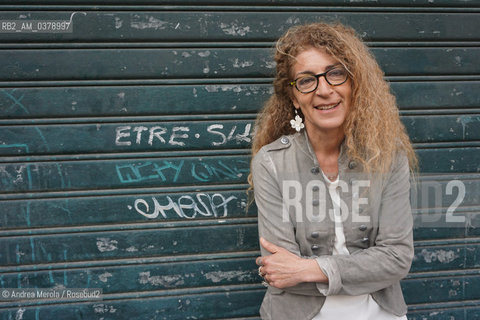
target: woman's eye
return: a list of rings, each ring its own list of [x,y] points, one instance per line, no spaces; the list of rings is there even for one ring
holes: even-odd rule
[[[346,73],[347,72],[343,69],[335,69],[333,70],[332,70],[328,72],[328,76],[333,77],[344,77]]]
[[[313,77],[306,77],[302,78],[297,81],[298,85],[303,87],[306,86],[313,84],[315,82],[315,78]]]

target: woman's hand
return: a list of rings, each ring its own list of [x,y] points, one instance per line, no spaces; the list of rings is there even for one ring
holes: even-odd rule
[[[259,271],[269,285],[278,288],[283,288],[290,287],[302,282],[328,282],[328,279],[322,271],[314,259],[305,259],[301,258],[281,247],[277,246],[261,237],[260,240],[260,244],[272,255],[259,257],[256,260],[256,264],[260,266]]]

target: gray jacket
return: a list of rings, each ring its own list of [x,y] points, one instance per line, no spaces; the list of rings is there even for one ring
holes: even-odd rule
[[[329,279],[329,283],[303,283],[284,289],[269,287],[264,298],[260,312],[263,319],[312,319],[320,310],[327,295],[357,295],[370,293],[375,301],[385,310],[399,317],[407,313],[399,281],[408,274],[413,257],[412,218],[409,197],[410,187],[408,161],[405,155],[398,155],[387,174],[364,174],[360,164],[349,160],[342,146],[338,162],[339,170],[342,221],[349,255],[332,255],[335,236],[335,223],[331,214],[332,205],[327,186],[305,132],[284,136],[264,147],[256,154],[252,162],[252,172],[256,205],[258,209],[258,219],[259,235],[299,256],[315,259]],[[269,255],[267,251],[262,248],[262,255]]]

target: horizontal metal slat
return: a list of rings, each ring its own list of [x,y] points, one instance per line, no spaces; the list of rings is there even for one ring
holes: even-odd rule
[[[125,123],[121,124],[65,125],[0,127],[0,137],[3,144],[0,148],[0,154],[8,155],[30,154],[62,154],[155,151],[217,149],[249,148],[251,142],[254,122],[245,120],[236,121],[194,122]],[[460,141],[480,141],[480,115],[461,114],[463,115],[421,116],[403,116],[402,119],[413,143]],[[29,141],[25,148],[7,148],[8,145],[21,145],[23,141]]]
[[[234,259],[251,258],[255,259],[260,253],[258,249],[252,251],[211,253],[202,253],[190,255],[181,255],[161,256],[145,257],[140,260],[130,259],[132,258],[120,259],[98,260],[88,260],[73,262],[49,263],[43,264],[27,265],[5,266],[0,267],[1,273],[18,272],[27,273],[31,271],[42,271],[74,269],[84,269],[100,267],[105,268],[127,266],[134,266],[140,264],[160,264],[178,262],[190,262],[207,261],[221,259]]]
[[[172,121],[119,123],[66,124],[0,126],[0,155],[9,156],[47,155],[52,154],[87,154],[170,151],[177,150],[195,150],[248,149],[251,143],[254,124],[254,120],[224,120],[222,121],[188,121],[176,122]],[[440,142],[476,141],[480,140],[480,115],[465,115],[419,116],[404,116],[402,119],[413,143]]]
[[[81,233],[24,237],[15,237],[1,238],[0,243],[4,253],[0,258],[0,263],[5,266],[44,263],[71,262],[94,259],[105,260],[115,258],[130,258],[139,260],[143,257],[205,253],[215,253],[258,250],[258,233],[256,224],[243,225],[187,228],[181,228],[154,230]]]
[[[0,81],[53,80],[90,80],[113,79],[153,79],[247,77],[270,77],[275,67],[271,57],[272,49],[252,48],[225,49],[211,48],[201,49],[123,49],[25,50],[0,50]],[[480,75],[480,68],[477,62],[480,55],[480,48],[372,48],[371,50],[387,75],[396,76],[407,75],[411,76],[428,75]]]
[[[1,202],[2,206],[11,211],[3,217],[2,226],[4,230],[0,232],[1,237],[41,235],[112,231],[137,230],[148,230],[169,228],[196,227],[212,227],[224,225],[235,225],[247,223],[256,223],[256,206],[252,204],[245,209],[247,199],[241,199],[246,195],[241,190],[236,198],[237,193],[227,191],[223,193],[207,193],[185,194],[184,196],[158,195],[150,197],[131,197],[132,202],[122,203],[118,201],[112,201],[112,207],[101,207],[95,208],[96,203],[93,199],[86,203],[91,207],[86,207],[85,203],[68,199],[61,201],[13,201]],[[413,209],[422,213],[414,213],[414,236],[417,241],[434,240],[452,241],[452,237],[456,236],[462,239],[480,235],[477,229],[480,225],[480,207],[470,207],[462,202],[464,198],[460,197],[460,203],[451,203],[449,207],[435,209],[435,213],[430,213],[430,209]],[[98,217],[94,215],[109,215],[120,218]],[[48,213],[38,210],[46,207],[52,211]],[[102,204],[107,201],[99,198],[98,203]],[[459,200],[457,192],[452,200]],[[47,218],[52,220],[42,222]],[[63,226],[58,224],[64,222]]]
[[[478,211],[472,213],[466,212],[459,212],[462,210],[454,210],[452,215],[448,219],[444,213],[434,217],[420,215],[415,217],[413,234],[416,241],[447,239],[466,239],[470,237],[480,237],[480,215]]]
[[[477,289],[480,284],[480,278],[477,276],[457,276],[459,277],[443,278],[416,279],[414,280],[408,279],[402,281],[402,288],[406,303],[427,303],[470,300],[478,300],[480,297],[480,291]]]
[[[260,303],[264,294],[264,288],[254,290],[234,290],[226,292],[216,292],[204,294],[185,294],[181,296],[163,297],[145,297],[133,299],[106,301],[105,300],[72,304],[56,304],[40,306],[24,306],[20,309],[25,319],[73,319],[80,314],[86,319],[96,319],[100,317],[145,320],[161,315],[162,319],[170,320],[194,318],[214,319],[220,314],[224,317],[246,317],[257,316]],[[19,307],[12,307],[7,309],[0,309],[0,317],[5,320],[15,318],[19,313]]]
[[[64,154],[105,153],[145,152],[181,150],[212,150],[249,148],[252,137],[253,127],[253,121],[245,120],[221,121],[187,121],[178,122],[168,121],[143,123],[89,124],[77,124],[30,126],[21,125],[17,126],[0,126],[0,155],[5,155]]]
[[[173,186],[245,183],[249,172],[250,156],[223,156],[176,157],[133,159],[69,161],[52,161],[25,163],[5,163],[0,165],[0,185],[3,192],[71,191],[93,189],[139,188]],[[426,149],[416,150],[420,160],[420,173],[475,173],[480,172],[480,168],[477,162],[479,147],[465,148]]]
[[[467,244],[463,245],[440,246],[428,247],[416,247],[411,270],[410,273],[421,272],[429,272],[430,274],[436,271],[456,270],[480,268],[480,262],[479,258],[480,252],[480,244]]]
[[[302,12],[214,12],[150,11],[118,12],[78,11],[55,11],[3,12],[2,21],[11,21],[10,30],[19,30],[19,32],[9,32],[6,27],[0,35],[0,41],[5,42],[97,42],[149,41],[170,42],[185,42],[203,39],[210,42],[227,41],[274,41],[293,25],[319,21],[338,21],[352,26],[366,41],[475,41],[480,40],[476,30],[480,28],[480,23],[475,14],[463,13],[441,13],[359,12],[329,12],[333,9],[317,7],[316,11]],[[71,26],[59,25],[64,32],[48,33],[42,32],[42,21],[71,21]],[[402,33],[395,32],[398,26],[402,26]],[[39,32],[31,32],[30,28]]]
[[[470,148],[456,148],[434,149],[425,149],[415,150],[420,160],[420,172],[427,173],[451,173],[456,172],[460,173],[475,172],[480,172],[480,166],[477,160],[480,148],[476,147]]]
[[[308,6],[311,5],[319,6],[323,5],[328,6],[342,6],[351,7],[353,3],[349,0],[263,0],[258,1],[254,0],[240,0],[236,1],[233,7],[231,1],[225,0],[170,0],[166,1],[152,0],[144,0],[141,4],[162,5],[176,5],[180,8],[184,6],[220,5],[227,8],[232,7],[234,8],[239,5],[247,5],[251,8],[257,6],[269,6],[270,11],[276,9],[270,5],[274,4],[280,7],[293,5],[297,6],[304,5]],[[415,8],[422,7],[427,7],[431,9],[444,6],[449,7],[475,7],[480,6],[479,0],[472,0],[467,2],[464,0],[437,0],[433,2],[430,0],[378,0],[373,2],[369,1],[355,2],[355,6],[375,8],[385,6],[406,7],[410,6]],[[85,0],[78,0],[74,3],[95,5],[95,7],[101,4],[110,5],[114,4],[131,5],[139,8],[139,4],[134,0],[103,0],[99,1]],[[2,3],[19,5],[22,4],[38,4],[33,0],[27,0],[17,1],[7,0]],[[63,4],[63,2],[56,0],[44,0],[43,2],[47,4]]]
[[[397,99],[400,110],[423,109],[427,109],[434,113],[436,109],[447,108],[451,109],[470,108],[478,108],[480,105],[480,95],[476,94],[480,91],[480,82],[474,81],[455,81],[401,82],[396,82],[392,81],[390,86]]]
[[[172,193],[163,193],[123,196],[93,197],[8,201],[0,201],[3,213],[0,222],[0,227],[3,232],[7,230],[27,228],[44,228],[61,227],[66,228],[74,226],[84,227],[98,225],[99,228],[118,224],[152,222],[196,221],[207,219],[227,219],[223,222],[228,224],[228,219],[237,218],[256,217],[255,205],[251,205],[247,211],[248,196],[245,190],[203,191],[198,187],[196,192]],[[128,228],[124,224],[123,228]]]
[[[437,116],[433,114],[426,116],[405,116],[401,118],[413,143],[437,142],[458,141],[476,141],[480,140],[480,115],[471,115],[467,114],[457,115],[447,115]]]
[[[270,85],[266,84],[204,84],[206,85],[156,86],[148,85],[116,86],[45,88],[30,88],[0,89],[0,107],[3,117],[8,118],[53,117],[132,116],[141,116],[204,114],[255,113],[273,91]]]
[[[465,304],[462,308],[461,303],[457,304],[456,308],[448,308],[445,303],[439,304],[433,304],[429,310],[417,310],[410,307],[408,315],[408,319],[413,320],[422,320],[426,319],[433,320],[449,319],[462,320],[472,320],[478,318],[478,314],[480,314],[480,308],[478,307],[479,301],[472,301],[471,303]]]
[[[103,288],[103,294],[152,291],[158,290],[181,289],[196,287],[223,286],[246,284],[258,284],[262,281],[258,274],[258,267],[255,263],[255,257],[221,260],[212,260],[193,262],[173,262],[157,264],[142,264],[125,266],[41,271],[2,274],[2,285],[7,288],[53,288],[63,286],[67,288]]]
[[[0,107],[3,119],[17,119],[58,117],[89,117],[114,116],[128,117],[169,115],[226,114],[256,113],[273,92],[271,84],[238,84],[172,85],[150,85],[79,87],[21,88],[0,89]],[[391,82],[390,85],[396,97],[400,109],[424,109],[434,111],[439,108],[448,108],[455,109],[480,107],[480,97],[477,93],[480,89],[480,81],[429,81],[427,82]]]
[[[211,157],[187,157],[155,159],[145,159],[90,161],[72,161],[4,164],[0,165],[2,179],[0,179],[0,189],[6,192],[47,191],[67,191],[92,189],[132,187],[142,188],[157,186],[170,186],[219,184],[236,183],[245,183],[249,170],[249,156],[221,156]]]

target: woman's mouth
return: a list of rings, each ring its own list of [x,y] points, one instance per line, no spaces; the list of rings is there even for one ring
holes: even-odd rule
[[[314,108],[318,110],[328,110],[332,109],[336,107],[341,103],[339,102],[334,104],[328,105],[315,106]]]

